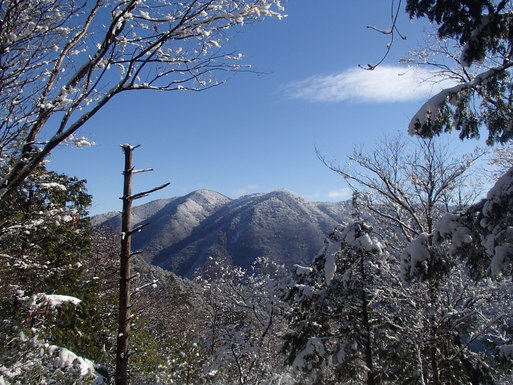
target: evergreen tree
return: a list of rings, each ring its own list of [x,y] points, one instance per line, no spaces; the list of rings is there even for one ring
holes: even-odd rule
[[[441,76],[448,76],[459,81],[457,85],[442,91],[427,101],[414,117],[410,125],[410,133],[428,137],[453,129],[460,130],[460,138],[477,137],[484,126],[488,129],[488,144],[511,142],[513,135],[513,123],[511,68],[511,53],[513,38],[513,20],[512,16],[513,3],[509,0],[468,0],[456,2],[421,0],[407,0],[407,9],[411,17],[426,17],[435,23],[440,39],[451,39],[456,42],[456,49],[442,50],[435,49],[432,53],[436,55],[442,54],[453,60],[454,66],[436,65],[436,60],[431,61],[440,71]],[[511,246],[511,227],[512,207],[511,203],[513,172],[511,167],[496,183],[483,200],[456,212],[447,214],[437,225],[432,236],[434,245],[446,245],[453,258],[459,257],[465,261],[474,279],[486,281],[492,287],[501,284],[503,296],[511,292],[511,275],[513,263],[513,250]],[[505,333],[493,340],[498,346],[494,353],[503,358],[513,342],[510,327],[504,327]],[[511,314],[506,301],[498,301],[493,312],[499,312],[511,324]],[[421,57],[420,64],[428,64],[429,60]],[[438,46],[446,43],[440,40]],[[490,276],[495,280],[488,280]]]
[[[92,198],[85,192],[85,181],[52,172],[48,172],[41,166],[18,190],[15,194],[10,194],[0,205],[0,224],[2,251],[11,257],[6,260],[11,260],[12,274],[16,274],[16,282],[24,285],[22,289],[34,292],[43,289],[51,293],[58,288],[61,294],[76,293],[78,278],[84,268],[80,263],[82,256],[89,252],[90,237],[89,232],[89,221],[87,217],[87,208]]]
[[[298,280],[286,297],[291,306],[290,327],[292,331],[286,338],[285,348],[289,364],[300,373],[298,377],[300,383],[315,384],[341,383],[370,384],[398,383],[415,373],[407,354],[411,351],[403,332],[406,326],[399,313],[399,303],[404,296],[401,292],[401,286],[394,270],[397,266],[376,239],[371,237],[372,228],[364,222],[355,222],[345,227],[336,229],[329,235],[324,248],[309,267],[297,266]]]
[[[81,362],[78,358],[70,361],[61,360],[63,367],[56,366],[54,371],[48,366],[53,354],[63,355],[65,351],[70,353],[67,357],[73,357],[71,353],[95,359],[101,357],[101,349],[106,335],[100,322],[101,302],[92,282],[84,279],[84,273],[87,267],[83,263],[90,247],[90,228],[86,210],[92,198],[85,192],[85,181],[48,171],[40,166],[18,189],[2,200],[0,210],[0,248],[1,252],[0,267],[2,272],[0,310],[2,317],[1,347],[2,371],[7,378],[27,375],[28,371],[21,370],[17,375],[10,368],[29,363],[30,357],[42,366],[32,374],[48,377],[50,382],[72,362]],[[87,363],[91,373],[91,379],[96,378],[91,364]]]
[[[513,18],[511,14],[513,3],[509,0],[467,0],[455,2],[440,0],[407,0],[406,10],[412,18],[426,17],[436,25],[439,41],[436,45],[441,48],[431,49],[433,56],[421,58],[420,64],[438,67],[440,77],[459,81],[455,86],[445,89],[427,101],[413,118],[410,125],[410,133],[428,137],[454,129],[460,131],[460,139],[478,137],[483,126],[488,129],[488,144],[508,142],[513,136],[513,107],[511,75],[511,53],[513,38]],[[456,41],[457,49],[447,49],[446,39]],[[439,57],[440,53],[453,60],[453,65],[448,65]]]

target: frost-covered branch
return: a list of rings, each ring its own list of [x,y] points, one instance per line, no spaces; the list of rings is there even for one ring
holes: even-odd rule
[[[123,92],[135,90],[204,90],[223,83],[222,72],[247,70],[247,66],[241,63],[242,55],[223,47],[230,36],[229,31],[235,27],[269,18],[283,18],[283,8],[279,0],[200,0],[177,2],[171,0],[90,2],[56,0],[52,2],[33,2],[29,0],[17,0],[4,3],[0,9],[2,24],[0,32],[0,141],[0,155],[9,157],[9,164],[4,161],[0,187],[0,198],[20,184],[52,150],[76,132],[114,97]]]
[[[511,34],[513,27],[513,5],[511,0],[475,1],[471,6],[460,2],[454,6],[442,1],[434,1],[429,4],[420,5],[418,1],[408,0],[406,9],[411,17],[428,17],[436,31],[436,36],[422,48],[413,52],[409,62],[434,68],[434,76],[444,89],[429,99],[413,117],[409,126],[409,134],[429,137],[453,130],[459,130],[461,139],[479,137],[482,127],[488,130],[487,144],[505,143],[512,138],[512,117],[513,106],[510,86],[513,48]]]
[[[283,316],[283,305],[280,299],[279,286],[283,284],[279,279],[284,272],[282,267],[265,258],[258,258],[252,268],[248,270],[213,259],[201,274],[208,278],[197,278],[202,284],[205,293],[211,301],[207,304],[210,310],[211,328],[205,332],[205,338],[210,341],[211,351],[209,361],[210,371],[216,371],[216,381],[224,383],[232,383],[235,379],[228,380],[222,372],[231,372],[237,374],[237,382],[242,384],[253,383],[270,378],[273,370],[281,359],[279,349],[276,344],[281,344],[280,334],[285,326]]]
[[[462,207],[471,203],[476,196],[476,191],[469,174],[475,160],[479,159],[484,152],[480,150],[454,159],[448,155],[447,145],[433,139],[422,139],[414,143],[408,143],[400,135],[390,139],[384,138],[379,145],[367,151],[355,148],[344,166],[331,163],[317,151],[319,159],[329,168],[344,177],[351,189],[357,192],[359,202],[363,208],[362,215],[371,214],[379,234],[388,241],[392,249],[400,250],[422,233],[432,234],[436,220],[455,207]]]

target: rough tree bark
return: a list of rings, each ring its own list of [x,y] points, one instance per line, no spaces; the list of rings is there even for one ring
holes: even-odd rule
[[[132,154],[134,149],[138,147],[126,144],[121,147],[125,155],[124,181],[123,196],[122,195],[123,205],[121,231],[120,271],[119,290],[119,303],[118,328],[116,358],[115,385],[128,385],[128,361],[130,354],[128,342],[131,324],[131,282],[134,277],[131,272],[131,257],[139,252],[131,252],[131,238],[133,234],[140,231],[146,224],[137,227],[132,230],[131,217],[132,201],[146,196],[153,192],[167,187],[169,183],[141,193],[132,194],[132,177],[134,173],[150,171],[152,169],[134,170],[132,163]]]

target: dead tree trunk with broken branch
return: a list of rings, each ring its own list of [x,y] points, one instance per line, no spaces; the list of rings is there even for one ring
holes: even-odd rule
[[[148,224],[144,224],[132,229],[131,219],[132,201],[146,196],[153,192],[163,189],[169,185],[168,183],[150,190],[135,194],[132,194],[132,176],[137,173],[141,172],[152,171],[151,169],[135,170],[132,165],[132,152],[139,146],[133,146],[126,144],[121,146],[125,155],[124,181],[123,196],[122,195],[123,205],[121,231],[120,271],[119,292],[119,303],[118,328],[116,358],[115,385],[128,385],[128,361],[130,354],[128,341],[130,332],[131,322],[131,282],[134,277],[131,271],[131,258],[140,252],[131,252],[131,238],[133,234],[142,230]]]

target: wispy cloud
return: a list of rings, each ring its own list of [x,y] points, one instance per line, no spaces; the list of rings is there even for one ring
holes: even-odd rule
[[[260,187],[257,185],[250,185],[239,189],[235,192],[235,196],[238,197],[245,195],[252,192],[254,192]]]
[[[351,197],[352,193],[351,189],[347,188],[344,188],[340,189],[331,191],[327,194],[328,198],[332,199],[333,200],[343,200],[347,199]]]
[[[438,92],[444,88],[455,84],[449,81],[439,82],[434,72],[427,69],[417,68],[410,68],[402,66],[380,66],[372,71],[357,68],[349,69],[337,74],[322,76],[313,76],[304,80],[292,82],[286,85],[284,91],[289,98],[320,102],[337,102],[348,101],[364,103],[369,102],[379,103],[412,101],[422,99]]]

